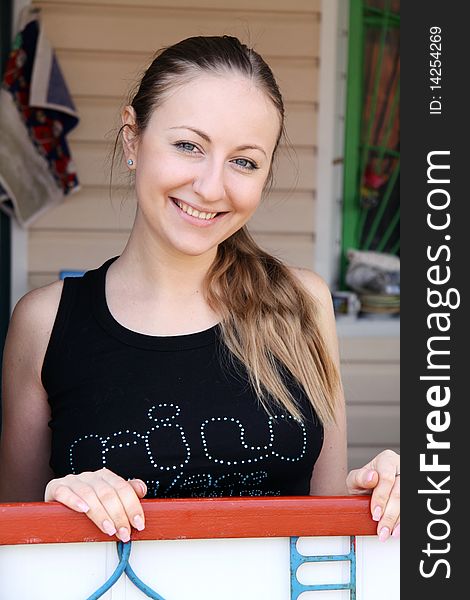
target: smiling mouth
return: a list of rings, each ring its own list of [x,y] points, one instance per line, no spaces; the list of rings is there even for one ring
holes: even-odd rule
[[[199,211],[195,209],[181,201],[172,197],[170,198],[182,211],[191,216],[198,219],[203,220],[211,220],[217,217],[218,215],[225,214],[225,212],[207,212]]]

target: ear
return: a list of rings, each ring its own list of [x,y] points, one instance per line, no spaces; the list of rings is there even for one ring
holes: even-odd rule
[[[122,137],[123,149],[126,160],[131,159],[135,162],[138,148],[138,137],[136,134],[137,129],[136,122],[136,117],[134,108],[129,105],[123,109],[121,117],[122,119]]]

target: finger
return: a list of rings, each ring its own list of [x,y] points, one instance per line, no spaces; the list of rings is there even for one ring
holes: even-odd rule
[[[347,486],[350,494],[369,494],[376,486],[379,479],[378,473],[374,470],[367,467],[353,470],[347,475]]]
[[[103,480],[111,486],[114,490],[116,497],[106,494],[104,501],[106,507],[112,516],[115,516],[114,521],[120,538],[124,541],[130,540],[130,525],[141,531],[145,526],[145,518],[139,495],[145,495],[146,487],[141,480],[126,481],[126,480],[105,468],[102,473]],[[122,528],[128,529],[128,532],[121,531]],[[105,502],[111,502],[109,507]],[[121,534],[127,539],[122,539]],[[116,499],[119,501],[116,505]]]
[[[392,537],[396,539],[399,539],[400,537],[400,521],[398,521],[395,526],[392,532]]]
[[[62,482],[53,489],[53,493],[54,499],[71,508],[73,504],[78,501],[84,503],[88,508],[86,512],[87,517],[104,533],[110,536],[115,535],[117,531],[112,518],[107,511],[97,496],[92,486],[83,480],[71,475],[62,479]]]
[[[147,487],[146,483],[142,480],[138,479],[132,479],[128,480],[128,482],[133,488],[139,498],[143,498],[146,496],[147,492]]]
[[[399,537],[400,531],[399,525],[400,513],[400,479],[398,476],[394,482],[383,510],[383,513],[378,523],[377,532],[380,540],[384,541],[394,533],[395,533],[395,537]]]
[[[374,520],[379,521],[383,514],[395,482],[395,471],[387,468],[382,468],[379,477],[378,482],[372,493],[371,507]],[[380,508],[380,511],[377,509]]]
[[[45,496],[45,502],[57,501],[71,509],[77,512],[86,513],[91,509],[85,501],[84,501],[68,487],[53,480],[50,481],[46,487]]]

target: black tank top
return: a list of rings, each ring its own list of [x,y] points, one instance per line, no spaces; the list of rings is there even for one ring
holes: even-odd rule
[[[323,429],[300,385],[283,373],[284,379],[301,406],[305,419],[301,424],[280,408],[274,408],[271,416],[260,405],[248,381],[247,371],[222,342],[218,324],[204,331],[176,336],[150,336],[129,330],[115,320],[108,309],[105,293],[106,272],[113,258],[97,269],[86,272],[84,276],[65,278],[58,311],[42,368],[42,382],[48,394],[51,411],[52,446],[50,464],[56,477],[105,467],[126,478],[142,478],[148,485],[148,497],[197,497],[287,495],[308,495],[312,470],[323,444]]]

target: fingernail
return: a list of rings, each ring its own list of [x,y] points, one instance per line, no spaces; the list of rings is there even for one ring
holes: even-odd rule
[[[102,524],[102,527],[105,532],[106,533],[110,536],[114,535],[116,533],[116,529],[112,523],[108,520],[104,520]]]
[[[139,515],[135,515],[134,519],[133,520],[134,525],[137,530],[141,531],[143,530],[145,526],[143,518]]]
[[[388,538],[390,534],[390,531],[388,527],[383,527],[380,531],[378,536],[380,541],[383,542],[385,542]]]
[[[373,480],[374,476],[374,471],[369,471],[366,478],[366,482],[371,482]]]
[[[129,541],[130,540],[130,536],[128,528],[122,527],[118,530],[118,536],[121,540],[121,541],[125,543]]]
[[[400,524],[398,524],[394,529],[392,535],[393,538],[400,538]]]
[[[136,481],[138,484],[141,490],[143,495],[146,495],[147,491],[147,489],[144,483],[143,484],[140,480],[132,479],[132,481]],[[127,480],[130,481],[131,481],[131,479]]]
[[[372,517],[374,521],[379,521],[382,515],[382,510],[380,506],[376,506],[373,512],[373,513]]]
[[[78,507],[81,512],[86,513],[90,510],[90,507],[84,502],[81,501],[77,503],[77,507]]]

